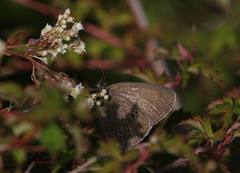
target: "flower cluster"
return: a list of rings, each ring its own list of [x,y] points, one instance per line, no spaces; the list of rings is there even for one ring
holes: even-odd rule
[[[82,86],[82,83],[79,83],[79,84],[72,88],[70,94],[72,97],[76,99],[78,95],[82,93],[82,91],[84,88],[84,86]]]
[[[96,94],[97,93],[93,93],[90,98],[87,99],[87,100],[90,105],[90,110],[94,105],[99,106],[102,104],[103,100],[108,100],[109,98],[109,97],[108,93],[106,89],[102,89],[100,93]]]
[[[58,20],[55,26],[53,28],[51,25],[47,24],[44,29],[42,29],[40,38],[35,46],[36,52],[40,57],[36,56],[33,57],[41,59],[44,63],[48,63],[47,55],[50,55],[52,61],[53,60],[54,60],[58,54],[58,53],[65,54],[67,50],[68,51],[74,51],[79,54],[82,54],[82,52],[85,52],[85,43],[84,43],[79,39],[81,38],[77,38],[73,43],[67,44],[67,42],[71,40],[72,37],[78,37],[78,33],[79,31],[84,29],[82,24],[79,21],[78,23],[74,22],[74,17],[70,16],[70,9],[66,9],[68,10],[65,10],[64,14],[58,16]],[[67,30],[67,25],[68,23],[72,23],[72,27],[68,29]]]

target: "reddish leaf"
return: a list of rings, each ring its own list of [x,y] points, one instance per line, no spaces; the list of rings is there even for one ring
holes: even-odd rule
[[[155,60],[160,59],[166,58],[170,57],[171,54],[170,53],[168,50],[162,47],[158,47],[160,48],[157,48],[155,52],[154,51],[155,54],[154,58]]]
[[[240,129],[239,129],[234,132],[234,137],[240,137]]]
[[[230,173],[230,171],[227,167],[225,163],[221,162],[219,163],[218,164],[219,168],[225,173]]]
[[[194,74],[200,74],[204,76],[205,77],[213,79],[213,81],[217,83],[223,88],[224,88],[224,85],[222,80],[219,76],[219,71],[213,68],[213,63],[211,61],[207,61],[206,60],[202,61],[195,63],[188,67],[187,71]]]
[[[186,49],[181,45],[183,44],[177,43],[177,46],[179,50],[180,54],[181,60],[184,60],[188,62],[192,62],[194,58],[192,54],[193,53],[191,53]]]
[[[175,77],[174,79],[173,86],[172,84],[171,89],[173,89],[177,86],[179,85],[182,80],[181,75],[179,72]]]
[[[156,84],[161,85],[163,85],[169,82],[170,82],[169,76],[164,72],[158,77],[158,78],[156,82]]]
[[[148,72],[148,76],[146,73],[142,72],[141,72],[139,68],[136,67],[132,69],[126,69],[121,71],[121,73],[136,77],[137,77],[145,81],[150,83],[154,83],[154,79],[155,80],[152,73],[151,72],[150,76]]]
[[[236,104],[240,104],[240,87],[232,87],[234,88],[230,91],[228,91],[226,95],[233,99],[235,103]]]
[[[199,116],[197,115],[198,116],[194,116],[193,119],[189,119],[180,123],[181,124],[186,124],[191,125],[195,128],[199,130],[200,132],[195,133],[193,136],[193,138],[199,138],[208,139],[212,144],[215,143],[214,136],[212,129],[210,116],[204,116],[203,119]]]
[[[21,33],[18,33],[11,37],[6,40],[6,44],[7,46],[11,45],[12,46],[20,44],[24,36],[28,35],[28,33],[23,32],[19,32]]]
[[[224,102],[223,101],[219,99],[220,100],[216,100],[212,102],[208,105],[207,110],[210,110],[217,107],[219,105],[223,104]]]
[[[222,123],[223,121],[223,126],[227,129],[233,122],[233,116],[236,115],[240,115],[240,98],[239,100],[240,94],[240,89],[235,87],[232,90],[227,92],[225,97],[224,97],[209,104],[207,110],[208,110],[210,115],[222,115],[221,118]]]

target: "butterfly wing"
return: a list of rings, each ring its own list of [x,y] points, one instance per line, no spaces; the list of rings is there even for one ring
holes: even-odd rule
[[[109,86],[107,89],[110,93],[117,93],[121,96],[135,105],[142,111],[143,111],[145,115],[147,115],[149,121],[151,126],[152,126],[162,120],[171,110],[174,104],[176,99],[176,95],[175,92],[170,89],[163,86],[147,83],[140,83],[124,82],[122,83],[117,83]]]
[[[121,147],[133,146],[140,142],[149,132],[150,128],[151,128],[147,117],[143,111],[134,103],[124,96],[113,90],[112,91],[111,87],[106,89],[109,90],[109,99],[104,101],[101,106],[98,107],[99,115],[99,123],[102,130],[106,137],[114,137],[118,140]]]

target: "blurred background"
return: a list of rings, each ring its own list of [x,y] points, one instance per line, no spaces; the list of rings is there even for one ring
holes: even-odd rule
[[[39,38],[41,30],[45,27],[46,23],[50,24],[54,26],[57,20],[57,16],[65,11],[65,9],[70,8],[72,16],[76,17],[75,21],[81,21],[85,29],[79,33],[82,41],[86,43],[86,52],[81,55],[71,52],[64,55],[59,55],[58,59],[51,68],[57,71],[64,71],[78,83],[83,82],[85,86],[94,87],[101,77],[93,67],[103,68],[105,77],[108,84],[124,81],[139,81],[139,79],[135,78],[119,73],[122,70],[135,67],[142,69],[149,67],[147,56],[148,42],[149,38],[154,38],[159,46],[170,49],[173,44],[180,42],[186,49],[190,50],[193,44],[197,45],[194,55],[194,61],[209,60],[214,63],[214,68],[220,71],[220,75],[226,85],[226,89],[230,89],[234,86],[239,86],[240,82],[239,78],[240,74],[239,68],[240,62],[240,1],[234,0],[177,0],[158,0],[154,1],[144,0],[139,1],[133,0],[117,0],[113,1],[109,0],[70,0],[66,1],[52,0],[1,0],[0,5],[1,26],[0,29],[0,38],[5,40],[19,32],[28,32],[29,34],[24,41],[26,42],[29,38]],[[203,77],[199,80],[199,76],[192,76],[186,88],[177,88],[178,96],[180,98],[182,105],[184,111],[188,111],[193,114],[206,115],[206,106],[212,101],[223,96],[223,92],[219,85]],[[30,77],[32,69],[32,65],[26,60],[16,57],[15,58],[3,57],[1,64],[7,66],[11,66],[18,72],[6,77],[2,76],[0,80],[13,80],[19,82],[24,86],[29,84],[33,84]],[[168,67],[173,79],[179,70],[176,62],[169,60],[167,62]],[[136,12],[139,6],[141,11]]]
[[[65,0],[61,1],[57,0],[1,0],[0,5],[0,14],[1,18],[0,31],[0,39],[4,40],[20,32],[26,32],[30,34],[24,39],[23,44],[25,44],[29,38],[39,38],[42,29],[48,24],[54,26],[57,21],[57,15],[62,14],[69,7],[71,11],[71,16],[75,16],[75,21],[81,21],[85,29],[79,32],[79,36],[86,45],[86,52],[80,55],[73,52],[69,52],[63,55],[59,54],[56,62],[50,66],[52,70],[59,72],[64,71],[69,77],[74,79],[76,84],[82,81],[85,88],[89,87],[94,88],[101,77],[94,67],[103,68],[106,83],[109,84],[126,81],[136,82],[142,80],[118,72],[126,69],[130,69],[136,67],[143,70],[150,67],[149,60],[150,55],[149,48],[156,49],[160,46],[170,50],[173,45],[179,42],[187,49],[191,50],[194,44],[196,47],[194,54],[194,62],[208,60],[213,62],[213,67],[219,71],[227,90],[240,85],[240,1],[236,0],[159,0],[152,1],[146,0],[113,0]],[[224,93],[220,86],[210,79],[192,75],[186,88],[176,88],[183,112],[189,112],[193,115],[206,115],[206,109],[208,104],[213,101],[222,97]],[[10,67],[8,76],[0,73],[0,81],[14,81],[20,83],[23,87],[34,84],[31,80],[32,66],[31,62],[22,58],[4,56],[1,60],[1,66]],[[165,62],[167,66],[161,66],[157,69],[153,69],[155,77],[159,77],[161,71],[167,70],[173,79],[180,70],[176,62],[168,59]],[[176,127],[179,122],[190,117],[179,116],[180,112],[176,112],[170,118],[165,126],[167,129]],[[229,157],[226,161],[230,170],[237,170],[237,160]],[[170,163],[163,154],[163,162]],[[24,52],[25,48],[19,48],[18,52]],[[240,157],[235,154],[234,158]],[[173,161],[178,158],[171,158]],[[175,127],[171,127],[172,123]]]

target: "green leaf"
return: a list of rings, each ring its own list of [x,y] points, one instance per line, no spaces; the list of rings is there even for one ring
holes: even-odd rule
[[[30,131],[33,130],[33,124],[30,123],[25,121],[21,121],[23,122],[20,122],[17,124],[13,126],[12,125],[12,130],[15,135],[20,136],[22,134]]]
[[[197,132],[190,138],[194,139],[196,138],[199,139],[199,138],[208,139],[211,143],[215,143],[214,136],[212,129],[210,116],[204,116],[203,119],[199,116],[197,115],[198,116],[194,116],[193,119],[190,119],[182,122],[179,124],[186,124],[191,125],[195,128],[199,130],[201,132]]]
[[[56,123],[52,123],[50,124],[44,128],[40,135],[40,140],[43,145],[51,152],[55,152],[59,150],[60,149],[65,146],[65,137],[62,130]]]
[[[235,104],[234,106],[233,100],[229,97],[225,97],[221,100],[217,100],[209,104],[207,110],[209,110],[209,114],[212,115],[222,115],[221,118],[222,123],[223,121],[223,126],[227,129],[233,122],[233,115],[239,115],[240,113],[240,106],[239,104]]]
[[[227,132],[224,126],[223,126],[220,128],[214,133],[215,141],[221,140],[225,138],[226,136],[227,138]]]
[[[218,105],[222,105],[224,102],[225,101],[218,99],[220,100],[216,100],[212,102],[208,105],[207,110],[210,110],[217,107]]]
[[[12,156],[13,154],[14,159],[16,162],[16,163],[20,165],[23,164],[24,160],[25,162],[26,156],[26,152],[22,149],[13,149],[11,152]]]
[[[168,49],[162,47],[158,47],[155,51],[154,54],[155,52],[154,59],[154,60],[168,58],[170,58],[170,54],[171,55]]]
[[[63,95],[57,88],[47,87],[41,87],[37,89],[31,88],[25,92],[29,95],[30,95],[38,99],[41,104],[34,109],[26,113],[26,115],[28,118],[37,122],[49,122],[57,118],[57,117],[61,117],[63,121],[64,120],[67,119],[69,115],[69,112],[66,105],[66,101],[64,101]]]
[[[240,137],[240,129],[239,128],[238,130],[234,131],[233,135],[234,133],[234,137]]]
[[[17,106],[21,106],[23,103],[24,96],[21,86],[18,84],[16,84],[12,82],[2,82],[0,85],[0,98],[2,98],[4,100],[11,101],[17,105]]]
[[[190,78],[190,74],[186,71],[185,70],[182,74],[182,86],[184,89],[187,85],[188,81]]]
[[[119,158],[121,156],[121,152],[117,141],[113,139],[110,139],[110,140],[104,143],[105,142],[100,142],[100,150],[98,151],[100,154],[104,154],[104,155],[106,154],[111,157],[114,158]]]
[[[219,76],[219,71],[213,68],[213,62],[205,60],[203,61],[201,61],[193,64],[188,67],[187,70],[189,73],[198,74],[198,75],[200,74],[204,76],[205,77],[210,78],[215,82],[219,84],[223,89],[224,87],[224,85],[222,80]]]
[[[145,70],[145,72],[141,72],[139,69],[139,68],[136,67],[132,69],[126,69],[121,71],[121,73],[136,77],[140,78],[141,79],[146,82],[150,83],[154,83],[155,80],[152,72],[148,69]]]
[[[179,125],[188,124],[186,125],[191,125],[202,132],[205,132],[204,128],[202,124],[199,120],[195,119],[197,117],[195,116],[194,115],[193,119],[189,119],[181,122],[180,124],[179,122]]]

